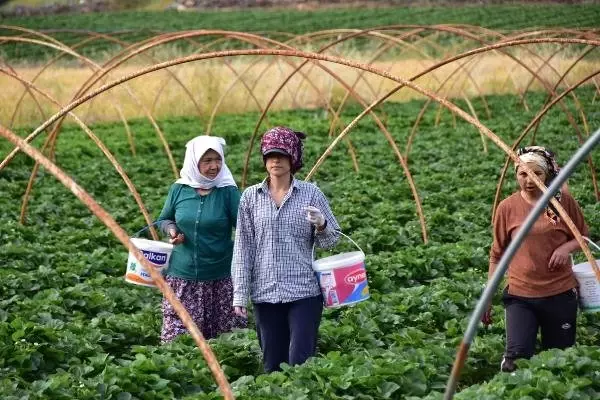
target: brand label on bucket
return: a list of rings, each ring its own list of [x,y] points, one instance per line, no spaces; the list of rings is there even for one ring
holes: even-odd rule
[[[156,286],[150,273],[144,268],[142,264],[138,262],[134,255],[130,252],[128,257],[127,266],[127,271],[125,277],[125,281],[138,285],[149,286],[153,287]],[[155,269],[160,270],[167,266],[170,258],[170,253],[159,252],[151,250],[139,249],[147,260],[153,265]]]
[[[324,298],[326,307],[334,307],[344,305],[361,301],[369,298],[369,291],[367,277],[364,263],[357,264],[326,271],[316,272]]]
[[[351,272],[344,278],[344,282],[349,285],[354,285],[362,282],[366,280],[366,271],[362,268]]]
[[[142,249],[141,251],[146,259],[150,262],[156,265],[161,266],[165,265],[167,261],[167,254],[163,253],[145,250]]]
[[[597,310],[600,306],[600,289],[599,285],[595,276],[593,276],[588,278],[578,277],[580,294],[581,298],[580,300],[584,311],[591,310]]]

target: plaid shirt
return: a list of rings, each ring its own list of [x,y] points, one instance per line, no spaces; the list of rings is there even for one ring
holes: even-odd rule
[[[234,289],[232,305],[246,307],[249,296],[254,303],[284,303],[319,295],[320,289],[312,268],[312,244],[325,249],[334,246],[339,237],[339,226],[324,195],[316,185],[293,178],[290,188],[279,209],[270,195],[267,180],[247,188],[242,195],[239,208],[232,266],[232,276]],[[302,208],[309,205],[318,208],[323,214],[327,224],[323,232],[316,232],[315,228],[306,220],[306,212]]]

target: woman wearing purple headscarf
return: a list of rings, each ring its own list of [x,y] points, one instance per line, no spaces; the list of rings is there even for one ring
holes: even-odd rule
[[[240,200],[232,265],[233,293],[233,305],[237,314],[246,318],[248,298],[252,300],[258,337],[263,353],[264,369],[268,372],[279,370],[281,363],[300,364],[316,354],[317,339],[323,304],[320,288],[312,268],[312,253],[313,245],[324,248],[332,247],[337,242],[339,226],[323,193],[313,184],[296,179],[294,175],[302,166],[304,134],[285,127],[275,127],[265,133],[261,142],[261,152],[268,175],[264,181],[245,190]]]

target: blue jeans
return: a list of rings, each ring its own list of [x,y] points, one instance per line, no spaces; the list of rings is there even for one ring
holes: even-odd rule
[[[323,300],[321,295],[286,303],[255,303],[254,307],[257,335],[263,354],[264,370],[270,372],[281,370],[280,363],[286,363],[293,365],[301,364],[316,354],[318,333],[323,307]]]

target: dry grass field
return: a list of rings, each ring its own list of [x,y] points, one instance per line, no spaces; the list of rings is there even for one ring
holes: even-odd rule
[[[126,118],[144,117],[146,109],[156,117],[195,115],[209,116],[213,113],[235,113],[261,110],[287,76],[300,61],[296,59],[253,59],[246,57],[228,61],[198,62],[183,65],[137,78],[128,84],[129,91],[123,86],[110,90],[76,110],[76,114],[88,122],[111,121],[119,118],[115,105],[120,107]],[[417,80],[421,86],[451,98],[520,92],[530,85],[530,90],[543,89],[542,84],[534,79],[529,71],[504,55],[490,53],[462,61],[463,69],[456,63],[449,64]],[[347,94],[345,88],[331,76],[315,65],[308,64],[283,89],[273,105],[273,109],[308,108],[321,107],[329,103],[337,106]],[[13,79],[0,74],[0,104],[4,105],[0,110],[0,125],[34,125],[43,120],[40,110],[29,94],[24,95],[24,87]],[[46,69],[35,81],[36,86],[52,96],[62,105],[66,105],[93,73],[91,68],[59,66]],[[394,82],[365,72],[361,77],[359,71],[326,62],[325,66],[333,71],[349,86],[353,86],[364,101],[372,102],[394,87]],[[553,86],[576,58],[555,57],[545,67],[539,58],[521,54],[518,58]],[[401,77],[409,78],[438,61],[437,60],[404,59],[374,63],[375,67]],[[571,85],[599,68],[600,61],[583,61],[571,70],[560,86]],[[138,71],[143,66],[130,64],[111,72],[105,82]],[[15,69],[16,73],[30,81],[35,79],[41,68],[36,66],[22,66]],[[42,113],[47,117],[57,111],[57,106],[37,94]],[[412,90],[403,90],[392,96],[391,101],[405,101],[420,97]],[[23,96],[18,114],[14,116],[15,107]],[[174,80],[173,76],[179,78],[181,85]]]

